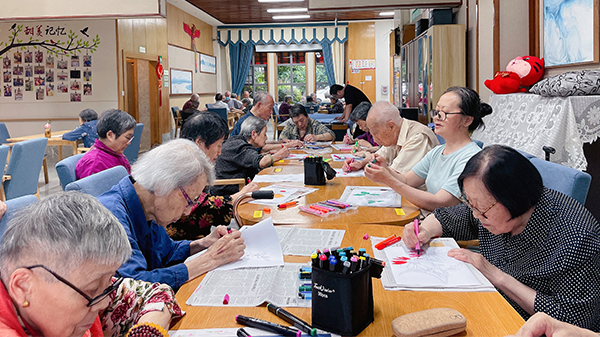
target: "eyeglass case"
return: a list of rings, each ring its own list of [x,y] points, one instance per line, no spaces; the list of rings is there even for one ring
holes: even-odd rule
[[[411,313],[400,316],[392,321],[392,329],[396,337],[414,337],[429,336],[442,337],[455,335],[466,329],[466,319],[461,313],[454,309],[448,308],[435,308]]]

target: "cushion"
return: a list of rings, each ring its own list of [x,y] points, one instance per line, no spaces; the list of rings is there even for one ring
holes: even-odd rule
[[[567,72],[551,77],[542,80],[533,85],[530,89],[530,92],[543,96],[556,97],[578,96],[591,95],[596,95],[600,94],[600,70],[583,70],[581,71],[575,71]]]

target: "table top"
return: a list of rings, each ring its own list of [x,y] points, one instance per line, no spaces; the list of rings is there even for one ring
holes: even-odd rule
[[[385,291],[379,279],[373,279],[374,321],[359,336],[392,336],[391,321],[397,317],[412,312],[434,308],[445,307],[456,309],[466,317],[467,329],[459,336],[502,336],[514,334],[524,324],[524,320],[498,292],[435,292]],[[188,307],[185,302],[197,287],[203,277],[200,277],[183,285],[175,296],[186,314],[172,329],[197,329],[242,327],[235,323],[234,317],[239,314],[259,318],[286,325],[288,324],[268,311],[265,304],[257,307]],[[386,237],[392,234],[401,234],[401,229],[396,226],[356,224],[343,224],[330,222],[325,224],[310,224],[314,228],[339,229],[346,230],[342,246],[364,247],[372,255],[370,241],[363,241],[364,233],[374,236]],[[310,323],[311,319],[311,308],[285,308],[291,313]],[[300,263],[309,261],[309,257],[291,256],[284,256],[284,261]]]
[[[51,138],[48,138],[49,142],[54,141],[54,142],[58,141],[70,143],[73,142],[77,142],[75,141],[71,141],[63,140],[62,137],[63,134],[71,131],[73,130],[62,130],[60,131],[52,131],[51,134]],[[19,142],[38,138],[42,138],[46,136],[43,132],[39,134],[31,135],[18,137],[14,137],[7,139],[7,141],[14,142]]]

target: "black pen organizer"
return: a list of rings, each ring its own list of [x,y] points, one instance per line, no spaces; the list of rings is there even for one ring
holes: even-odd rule
[[[335,170],[327,163],[323,161],[323,158],[319,156],[320,157],[308,157],[304,159],[304,185],[326,185],[326,176],[328,181],[329,180],[334,178],[336,174]]]
[[[312,267],[312,326],[319,329],[342,335],[357,335],[374,321],[374,310],[371,269],[372,265],[368,264],[365,268],[347,275],[337,272],[332,272]]]

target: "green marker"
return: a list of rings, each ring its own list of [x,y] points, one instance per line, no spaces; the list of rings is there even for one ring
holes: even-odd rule
[[[356,149],[358,145],[358,139],[355,143],[353,151],[354,154],[356,151]]]

